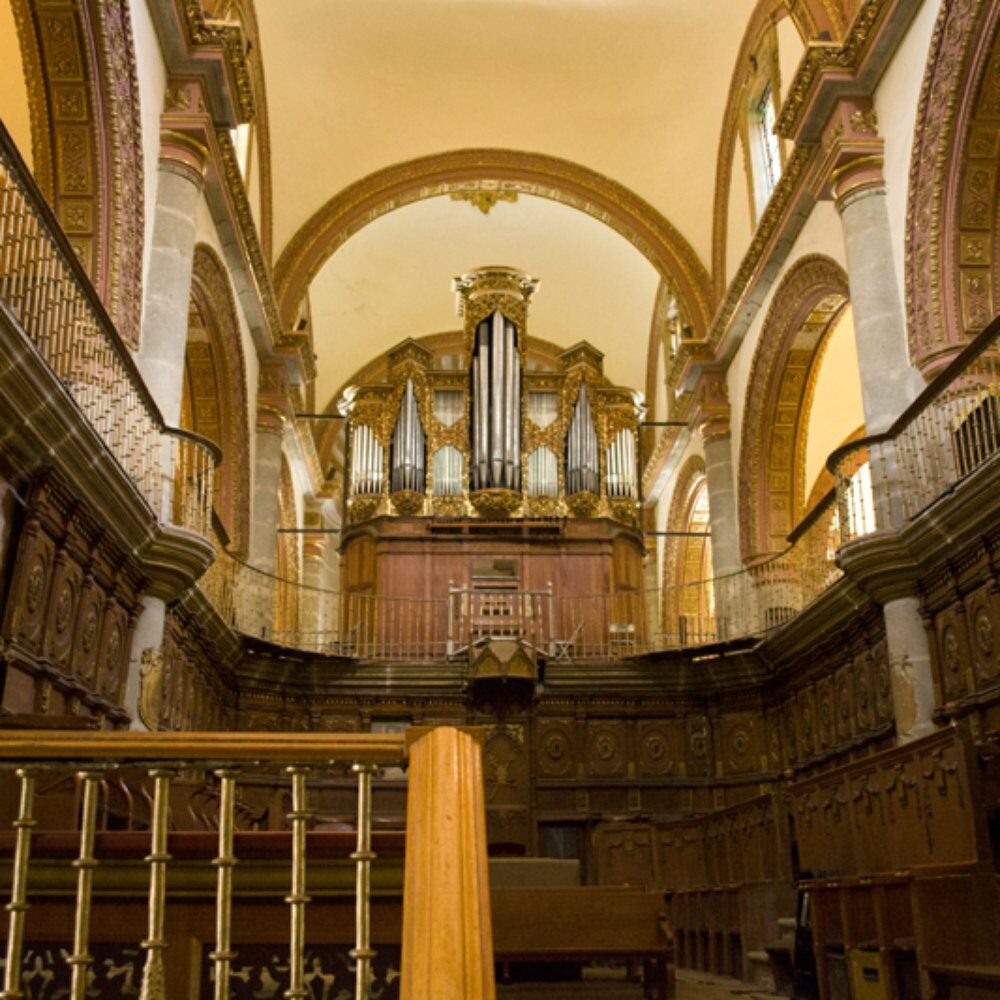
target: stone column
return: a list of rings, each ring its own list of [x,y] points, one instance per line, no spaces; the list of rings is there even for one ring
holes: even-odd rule
[[[867,99],[848,99],[837,105],[826,128],[824,143],[828,158],[829,190],[842,220],[867,435],[885,432],[924,388],[923,379],[910,362],[905,315],[893,258],[893,239],[888,213],[883,173],[882,142],[874,109]],[[928,639],[920,615],[915,582],[897,577],[896,585],[877,596],[883,606],[898,742],[905,743],[933,731],[934,688]],[[879,528],[896,527],[895,511],[900,488],[890,445],[884,453],[872,448],[872,467],[880,469],[874,489]]]
[[[198,200],[203,190],[208,153],[205,147],[184,133],[164,129],[161,133],[161,146],[153,229],[139,348],[135,361],[168,427],[178,425],[180,417]],[[162,597],[147,594],[135,630],[125,694],[125,708],[133,715],[133,728],[146,729],[137,712],[144,658],[161,654],[167,607]],[[164,492],[160,517],[165,523],[171,520],[172,484],[171,449],[165,441],[163,449]]]
[[[732,458],[728,385],[724,372],[710,369],[702,374],[695,389],[697,410],[694,422],[700,426],[703,442],[708,492],[715,614],[720,638],[730,637],[740,629],[740,578],[731,576],[743,569],[739,546],[738,519]]]
[[[285,427],[285,417],[279,408],[266,403],[258,403],[255,449],[253,498],[249,561],[254,566],[268,573],[274,573],[276,564],[276,551],[282,459],[282,443]]]
[[[865,156],[849,162],[836,170],[831,182],[842,222],[867,434],[885,431],[919,394],[924,384],[919,372],[910,365],[906,325],[893,258],[892,240],[880,156]]]
[[[701,376],[695,389],[697,410],[694,422],[700,426],[703,441],[710,515],[712,563],[713,575],[719,576],[739,571],[743,568],[739,549],[738,520],[732,457],[728,387],[724,372],[708,371]]]
[[[896,729],[898,743],[905,743],[929,734],[935,727],[932,716],[935,705],[935,694],[931,658],[927,635],[920,614],[919,599],[913,595],[886,601],[883,605]]]
[[[711,525],[711,542],[713,574],[719,576],[736,572],[743,568],[739,550],[736,496],[734,482],[730,433],[704,438],[704,450]]]
[[[200,143],[183,133],[166,130],[162,132],[156,202],[140,344],[136,360],[141,373],[168,426],[176,426],[180,418],[196,224],[196,208],[203,189],[208,152]]]

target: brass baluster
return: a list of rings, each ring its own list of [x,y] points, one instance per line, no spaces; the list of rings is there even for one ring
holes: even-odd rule
[[[24,996],[21,990],[21,972],[24,926],[27,911],[30,905],[27,901],[27,880],[30,856],[31,830],[37,823],[32,815],[35,777],[28,769],[17,769],[16,774],[20,783],[20,798],[18,818],[13,823],[16,833],[16,838],[11,896],[6,908],[9,913],[9,924],[4,982],[4,989],[0,996],[6,1000],[18,1000]]]
[[[164,935],[164,924],[166,893],[166,867],[171,858],[167,850],[170,780],[174,773],[167,770],[157,769],[149,772],[154,781],[154,799],[152,823],[151,850],[146,859],[150,868],[149,913],[148,936],[140,946],[148,952],[143,971],[140,1000],[166,1000],[163,952],[167,945]]]
[[[356,962],[356,1000],[370,1000],[371,962],[377,953],[371,948],[370,935],[370,890],[371,864],[377,855],[371,850],[372,776],[377,766],[371,763],[355,763],[352,768],[358,776],[357,829],[357,850],[350,856],[356,863],[356,944],[349,954]]]
[[[79,854],[73,865],[77,870],[77,888],[73,953],[67,960],[72,968],[70,994],[73,1000],[85,1000],[87,993],[87,975],[93,959],[88,950],[93,870],[98,864],[94,854],[99,784],[103,777],[102,771],[86,770],[77,773],[83,784],[83,794]]]
[[[309,772],[309,767],[293,766],[285,770],[291,776],[292,788],[292,810],[287,815],[292,827],[292,858],[291,891],[285,900],[289,905],[291,913],[289,971],[289,986],[284,995],[289,1000],[306,1000],[312,996],[305,984],[305,906],[311,900],[306,894],[306,827],[310,814],[307,809],[306,794],[306,777]]]
[[[236,956],[231,943],[231,912],[233,869],[237,862],[233,852],[234,828],[234,796],[237,771],[223,769],[215,772],[220,779],[220,800],[218,854],[213,863],[217,868],[216,935],[216,949],[209,955],[215,964],[215,1000],[225,1000],[229,995],[229,989],[231,962]]]

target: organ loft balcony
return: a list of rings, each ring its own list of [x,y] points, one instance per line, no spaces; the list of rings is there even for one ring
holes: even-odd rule
[[[582,342],[540,364],[527,336],[528,305],[539,282],[517,269],[489,266],[454,279],[465,330],[458,362],[444,368],[429,349],[409,339],[388,352],[386,376],[380,383],[350,386],[340,400],[345,427],[344,523],[340,541],[339,651],[377,650],[423,659],[469,659],[473,676],[533,682],[540,659],[567,657],[576,645],[606,646],[612,638],[625,653],[646,635],[641,596],[645,550],[640,525],[638,434],[643,408],[637,393],[612,385],[603,372],[603,354]]]

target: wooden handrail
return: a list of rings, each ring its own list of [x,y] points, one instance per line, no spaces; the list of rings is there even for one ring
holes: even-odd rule
[[[276,764],[345,761],[392,763],[407,759],[405,734],[338,733],[171,732],[167,733],[54,731],[50,730],[11,730],[0,732],[0,760],[25,765],[74,761],[130,762],[173,761],[257,761]]]

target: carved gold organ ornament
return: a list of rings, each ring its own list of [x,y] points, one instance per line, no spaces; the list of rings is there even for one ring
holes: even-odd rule
[[[465,330],[463,367],[437,368],[433,353],[409,338],[389,352],[389,373],[385,384],[351,386],[339,405],[348,422],[346,501],[349,523],[356,524],[377,516],[476,517],[480,518],[607,517],[636,526],[639,502],[638,425],[643,411],[641,397],[631,390],[612,386],[603,374],[603,355],[584,341],[560,353],[556,370],[527,365],[527,310],[539,281],[511,267],[483,267],[454,279]]]

